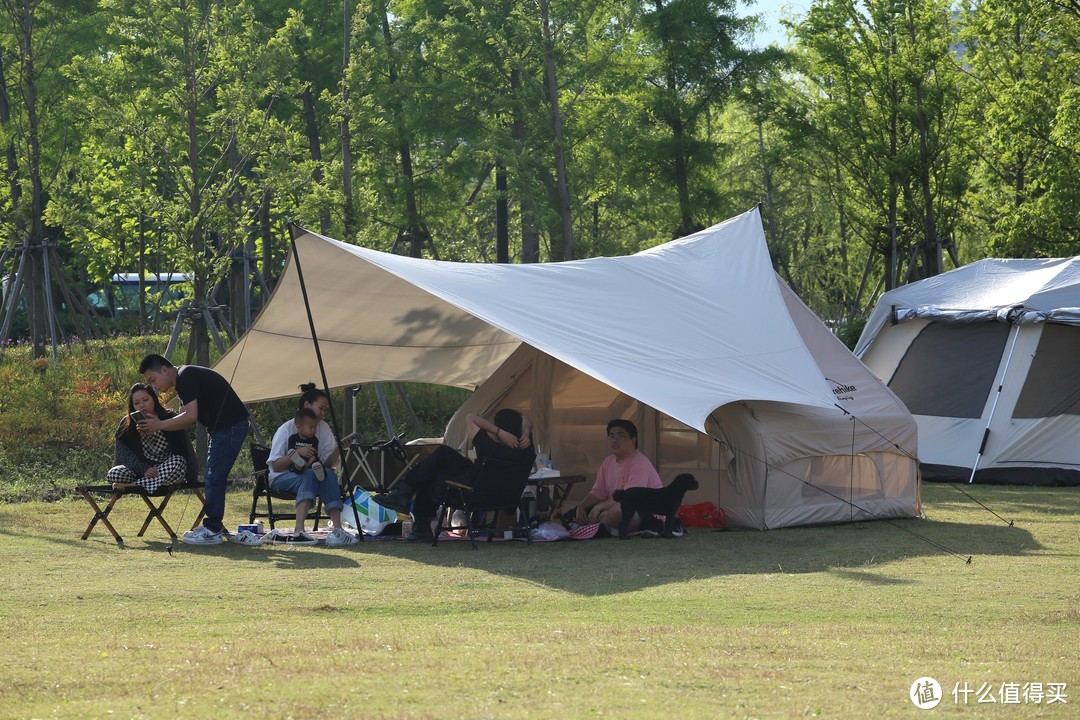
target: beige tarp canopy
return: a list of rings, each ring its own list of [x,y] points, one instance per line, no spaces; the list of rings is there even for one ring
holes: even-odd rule
[[[614,416],[637,418],[643,427],[642,449],[651,448],[665,481],[682,467],[709,472],[697,499],[721,500],[737,524],[758,527],[917,513],[914,421],[894,398],[776,278],[756,209],[701,232],[631,256],[534,265],[463,264],[405,258],[351,246],[304,230],[295,239],[329,386],[338,387],[378,381],[430,382],[478,389],[467,407],[509,401],[538,419],[538,436],[564,471],[592,473],[602,450],[604,422]],[[216,365],[246,402],[295,395],[299,383],[320,378],[296,262],[291,256],[276,290],[252,327]],[[682,434],[678,462],[665,463],[660,429]],[[455,419],[446,432],[454,442],[461,424]]]

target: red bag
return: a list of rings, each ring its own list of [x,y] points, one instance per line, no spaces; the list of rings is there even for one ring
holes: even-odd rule
[[[722,508],[710,501],[689,505],[682,505],[677,512],[677,516],[686,527],[708,528],[721,529],[725,526],[726,516]]]

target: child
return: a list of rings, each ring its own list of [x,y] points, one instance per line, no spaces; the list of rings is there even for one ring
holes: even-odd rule
[[[343,507],[337,475],[327,467],[332,448],[321,448],[317,432],[319,417],[311,408],[301,407],[293,419],[283,424],[275,433],[268,462],[270,487],[274,491],[296,494],[296,520],[293,534],[284,538],[288,544],[314,545],[316,540],[304,531],[307,513],[317,497],[321,497],[324,506],[334,526],[326,538],[327,545],[351,545],[359,540],[341,527],[341,511]]]

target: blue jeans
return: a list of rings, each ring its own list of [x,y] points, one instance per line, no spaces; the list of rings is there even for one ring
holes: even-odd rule
[[[318,480],[314,471],[309,467],[300,472],[286,471],[276,477],[271,481],[270,486],[273,491],[291,493],[295,494],[297,504],[306,501],[313,501],[318,497],[322,498],[324,509],[328,511],[343,509],[343,503],[337,477],[333,470],[324,467],[325,478],[322,482]]]
[[[213,532],[220,532],[223,528],[223,520],[227,482],[235,461],[243,447],[250,426],[246,422],[219,430],[209,435],[208,453],[204,476],[205,480],[205,497],[203,525]]]

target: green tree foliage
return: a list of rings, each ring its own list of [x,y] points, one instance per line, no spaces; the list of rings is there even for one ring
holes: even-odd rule
[[[0,4],[0,129],[0,143],[4,147],[6,183],[0,189],[0,226],[5,234],[4,257],[12,256],[12,271],[7,278],[12,294],[25,298],[35,356],[43,354],[47,327],[56,321],[55,313],[46,312],[56,297],[47,297],[46,288],[58,283],[68,302],[77,301],[68,287],[64,271],[56,267],[59,256],[48,248],[63,243],[63,227],[46,227],[46,210],[49,194],[62,184],[61,168],[68,148],[78,140],[62,109],[67,84],[60,70],[70,56],[89,43],[94,19],[93,5],[87,2],[21,2],[2,0]],[[11,315],[5,312],[2,339],[6,340]]]
[[[964,60],[970,67],[973,117],[983,129],[974,145],[979,157],[977,190],[971,199],[979,226],[988,236],[992,251],[1011,256],[1059,256],[1080,253],[1080,108],[1080,8],[1077,4],[1018,0],[987,0],[970,6],[963,38],[965,43]]]
[[[797,30],[804,69],[802,132],[813,134],[822,178],[838,184],[837,195],[849,200],[844,214],[850,219],[852,231],[882,259],[886,289],[944,271],[943,252],[953,252],[961,199],[968,180],[968,124],[961,112],[961,70],[954,51],[955,37],[949,8],[938,0],[878,1],[818,0]]]
[[[712,114],[722,109],[734,90],[756,75],[765,63],[776,60],[775,53],[746,50],[754,20],[736,16],[734,0],[653,0],[646,5],[641,24],[641,44],[646,49],[645,100],[646,122],[655,129],[649,151],[655,161],[659,161],[660,179],[672,188],[677,199],[679,221],[672,234],[675,238],[703,228],[702,220],[710,217],[717,204],[717,186],[706,182],[695,182],[695,175],[705,174],[716,161],[720,150],[708,133],[708,122]]]
[[[87,183],[89,192],[73,194],[57,213],[82,229],[87,246],[129,256],[134,250],[140,267],[148,251],[167,257],[176,268],[191,275],[195,303],[210,303],[210,290],[225,277],[232,255],[245,244],[245,229],[258,208],[260,193],[244,191],[259,185],[254,173],[261,155],[289,133],[275,122],[270,109],[286,84],[288,46],[254,22],[250,7],[242,0],[227,3],[167,2],[163,0],[116,0],[105,7],[115,13],[106,30],[111,52],[83,57],[72,63],[71,76],[93,91],[81,96],[84,120],[102,142],[86,144],[73,190]],[[124,238],[133,236],[139,241],[125,250]],[[199,344],[198,356],[205,363],[205,344]]]
[[[346,0],[330,6],[310,0],[121,0],[0,2],[0,130],[8,182],[0,186],[0,219],[10,248],[51,238],[89,281],[102,281],[118,271],[183,271],[194,277],[189,296],[202,306],[228,305],[237,333],[246,325],[248,283],[266,293],[286,259],[289,221],[378,249],[457,260],[525,262],[632,253],[760,204],[774,267],[812,308],[841,328],[865,312],[880,290],[936,273],[990,249],[1009,254],[1069,254],[1078,244],[1080,101],[1077,78],[1080,14],[1074,1],[981,0],[958,20],[945,0],[816,0],[794,28],[791,52],[751,49],[752,19],[732,0]],[[38,311],[31,329],[40,350],[44,328]],[[10,253],[0,261],[8,278],[15,268]],[[42,267],[30,268],[31,286],[40,286]],[[29,298],[39,310],[45,297],[38,289]],[[190,343],[205,362],[206,342]]]

